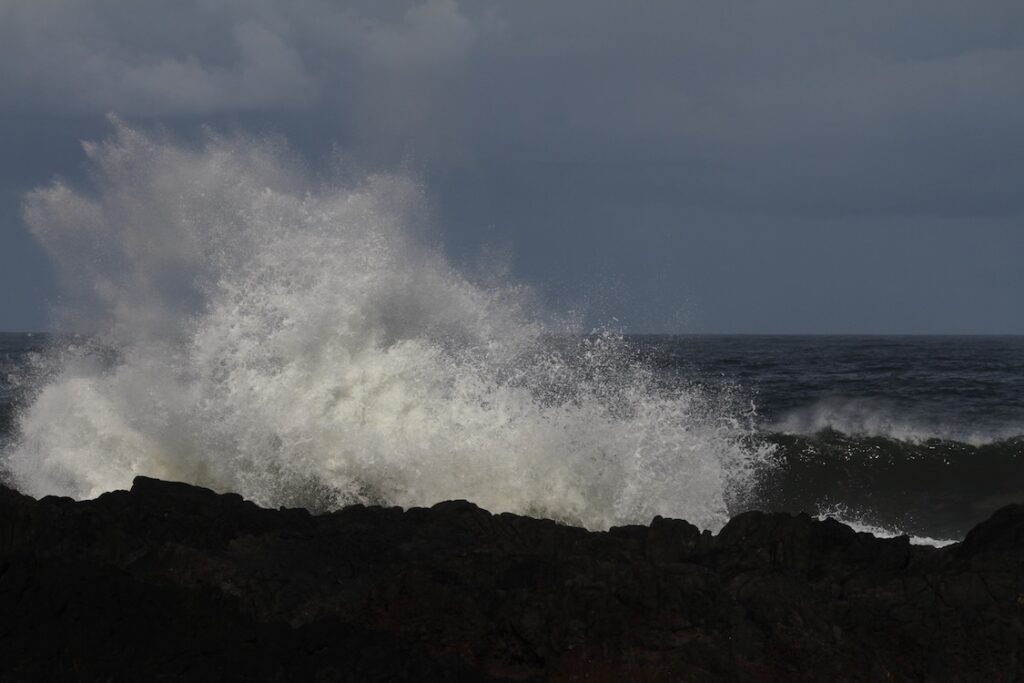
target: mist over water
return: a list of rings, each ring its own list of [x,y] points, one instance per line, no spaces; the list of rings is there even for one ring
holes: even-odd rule
[[[127,486],[138,473],[234,491],[265,506],[296,505],[326,509],[359,502],[412,506],[465,497],[489,509],[546,516],[595,528],[673,515],[716,530],[742,501],[769,448],[750,445],[748,424],[726,395],[659,383],[622,338],[612,333],[581,335],[578,327],[542,313],[527,288],[508,283],[480,284],[459,273],[431,243],[425,198],[415,181],[383,174],[345,183],[311,175],[280,143],[212,135],[194,149],[116,123],[112,138],[85,147],[93,168],[92,185],[83,191],[58,183],[34,192],[26,199],[25,218],[58,267],[66,294],[58,319],[62,327],[94,334],[84,348],[61,346],[51,374],[35,388],[32,401],[17,417],[17,439],[4,453],[4,466],[17,487],[34,496],[55,494],[86,498]]]

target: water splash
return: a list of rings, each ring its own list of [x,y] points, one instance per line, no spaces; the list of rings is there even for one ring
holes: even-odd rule
[[[279,144],[210,134],[200,148],[188,148],[117,123],[109,140],[85,146],[93,168],[93,184],[86,192],[58,183],[27,196],[26,222],[55,260],[70,297],[62,324],[94,331],[95,347],[114,351],[105,361],[88,352],[66,353],[19,420],[19,440],[4,456],[15,484],[31,495],[57,494],[86,498],[129,485],[137,473],[238,492],[263,505],[302,505],[323,510],[357,501],[411,506],[464,497],[492,510],[541,515],[594,528],[673,515],[716,530],[743,493],[764,452],[742,444],[747,429],[699,391],[660,388],[622,339],[614,334],[580,335],[570,324],[543,322],[526,287],[479,285],[462,276],[423,237],[424,201],[419,187],[407,178],[379,174],[348,185],[315,179]]]

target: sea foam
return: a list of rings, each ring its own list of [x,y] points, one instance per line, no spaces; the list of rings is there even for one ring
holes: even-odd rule
[[[717,530],[740,499],[766,453],[747,444],[745,423],[695,389],[660,387],[616,333],[580,334],[579,328],[540,314],[528,289],[510,283],[482,285],[460,273],[431,242],[427,206],[419,184],[400,175],[372,175],[350,183],[314,176],[279,143],[210,134],[191,147],[114,122],[112,138],[85,147],[92,169],[89,187],[77,190],[59,181],[26,197],[25,220],[55,262],[66,293],[58,324],[91,333],[93,349],[64,351],[19,418],[17,442],[4,453],[5,469],[19,488],[32,495],[59,494],[83,499],[128,486],[138,473],[237,492],[259,503],[328,509],[356,502],[411,506],[464,497],[492,510],[540,515],[597,529],[671,515]]]

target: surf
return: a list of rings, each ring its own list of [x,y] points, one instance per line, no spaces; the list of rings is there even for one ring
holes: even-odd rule
[[[91,343],[52,349],[52,371],[39,381],[28,407],[17,416],[17,438],[2,457],[9,478],[25,493],[90,498],[128,485],[139,474],[237,492],[262,505],[332,509],[356,502],[414,507],[462,497],[489,509],[541,516],[597,529],[664,516],[682,518],[716,531],[743,501],[770,446],[751,446],[748,427],[732,410],[694,388],[661,386],[619,333],[583,330],[569,318],[545,313],[528,287],[510,281],[480,283],[452,267],[431,231],[427,198],[420,183],[399,174],[369,174],[352,182],[314,173],[281,142],[210,134],[192,146],[115,122],[111,138],[84,146],[91,169],[90,184],[78,189],[60,181],[31,193],[25,200],[25,221],[51,257],[63,282],[66,305],[54,315],[61,329],[88,330]]]

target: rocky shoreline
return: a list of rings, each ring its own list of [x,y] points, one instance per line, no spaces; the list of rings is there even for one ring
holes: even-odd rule
[[[683,521],[657,518],[651,524],[594,532],[512,514],[494,515],[461,500],[412,510],[355,506],[316,517],[303,510],[265,510],[233,494],[219,495],[198,487],[138,477],[132,488],[81,502],[58,498],[35,500],[0,486],[0,681],[75,680],[468,681],[472,680],[643,681],[1024,681],[1024,506],[1008,506],[972,530],[962,543],[938,549],[860,534],[837,522],[780,514],[744,513],[714,536]]]

